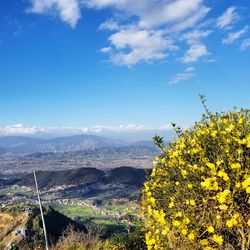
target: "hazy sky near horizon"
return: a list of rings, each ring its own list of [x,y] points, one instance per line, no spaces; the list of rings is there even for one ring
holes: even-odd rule
[[[211,111],[231,110],[234,106],[246,108],[250,108],[250,2],[242,0],[237,1],[223,0],[146,0],[140,1],[124,0],[0,0],[0,134],[24,134],[49,133],[104,133],[128,133],[156,131],[168,131],[172,121],[182,126],[189,126],[200,119],[203,110],[198,96],[201,92],[206,95]]]

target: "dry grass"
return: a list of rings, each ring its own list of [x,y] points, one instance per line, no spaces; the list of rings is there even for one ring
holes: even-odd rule
[[[100,239],[103,233],[103,227],[94,225],[95,226],[92,225],[87,227],[87,233],[77,231],[71,226],[66,229],[63,234],[59,239],[56,245],[51,248],[54,250],[79,250],[102,249],[97,246],[102,243]]]
[[[0,249],[4,248],[9,242],[18,242],[23,239],[20,237],[15,236],[14,231],[19,227],[24,227],[26,223],[28,218],[26,214],[23,214],[23,213],[17,216],[15,216],[9,213],[5,212],[0,212]]]

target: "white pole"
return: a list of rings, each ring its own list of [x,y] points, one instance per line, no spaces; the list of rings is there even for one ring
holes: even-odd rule
[[[45,240],[46,250],[49,250],[48,244],[48,240],[47,235],[45,222],[43,214],[43,213],[40,197],[40,192],[39,192],[37,180],[35,171],[33,171],[34,175],[34,178],[36,187],[38,200],[40,209],[42,222],[43,226],[44,236]]]

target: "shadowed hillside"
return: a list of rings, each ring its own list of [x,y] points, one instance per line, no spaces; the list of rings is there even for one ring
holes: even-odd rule
[[[66,170],[58,171],[39,171],[36,173],[38,182],[40,188],[49,188],[54,186],[65,185],[89,185],[98,182],[102,181],[103,175],[104,177],[105,172],[94,168],[81,168],[79,169]],[[25,176],[24,176],[18,184],[21,185],[30,186],[34,186],[34,178],[33,174],[29,174]]]
[[[69,185],[80,186],[87,186],[93,184],[122,184],[136,186],[141,187],[145,181],[146,175],[150,173],[150,170],[131,168],[133,167],[122,167],[113,169],[106,172],[99,170],[95,168],[84,168],[68,170],[56,171],[39,171],[36,173],[38,182],[40,188],[50,188],[56,186],[60,186],[64,185],[69,186]],[[15,184],[26,186],[34,186],[34,180],[33,173],[32,173],[25,176]]]

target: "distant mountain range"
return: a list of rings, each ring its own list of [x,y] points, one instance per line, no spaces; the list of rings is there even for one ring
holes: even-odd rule
[[[75,151],[92,150],[102,148],[117,148],[125,146],[128,147],[144,147],[155,148],[153,142],[149,141],[142,141],[134,143],[130,143],[126,141],[122,140],[115,140],[108,138],[99,136],[91,135],[77,135],[75,136],[59,137],[52,139],[48,140],[28,137],[18,136],[8,136],[0,137],[0,155],[4,155],[8,154],[13,155],[24,155],[36,153],[46,153],[44,152],[58,153],[71,152]]]

